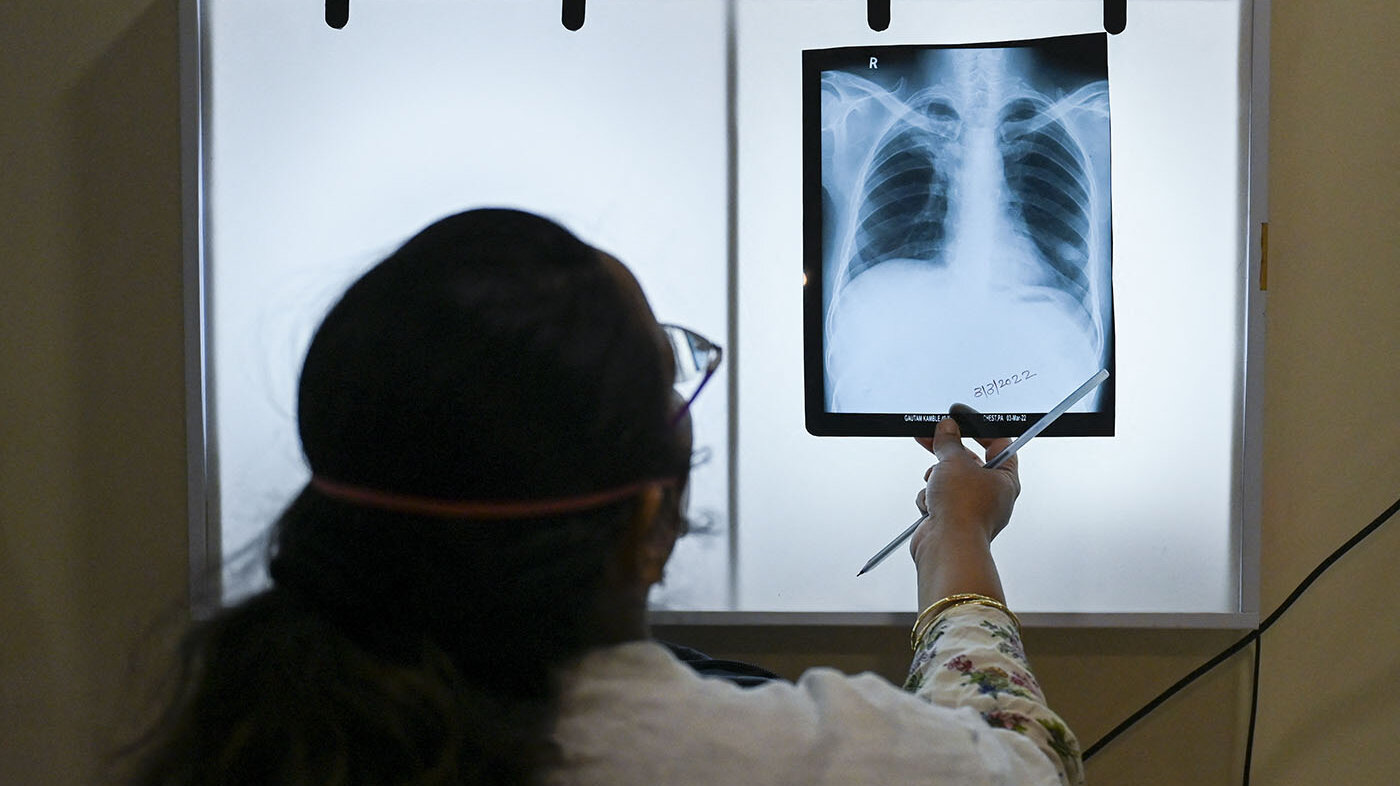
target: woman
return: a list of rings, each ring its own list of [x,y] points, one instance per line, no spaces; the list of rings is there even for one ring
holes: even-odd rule
[[[685,525],[680,508],[689,468],[688,406],[672,390],[675,356],[634,278],[621,263],[544,219],[518,211],[478,210],[451,216],[427,228],[354,284],[323,321],[311,344],[300,381],[298,427],[313,479],[278,520],[269,565],[272,587],[195,628],[186,639],[179,693],[142,747],[139,784],[266,784],[1061,783],[1081,780],[1075,740],[1045,705],[1027,669],[987,546],[1007,521],[1018,489],[1015,461],[984,471],[948,419],[928,445],[940,458],[918,500],[939,524],[922,526],[913,539],[922,608],[908,693],[875,678],[814,669],[794,685],[776,680],[751,689],[699,675],[648,636],[645,603]]]

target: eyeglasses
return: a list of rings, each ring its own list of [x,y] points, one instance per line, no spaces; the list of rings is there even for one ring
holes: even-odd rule
[[[723,353],[721,347],[691,330],[672,324],[662,324],[661,327],[672,348],[675,360],[675,389],[685,402],[672,417],[671,426],[676,425],[686,414],[700,392],[714,375],[721,362]]]

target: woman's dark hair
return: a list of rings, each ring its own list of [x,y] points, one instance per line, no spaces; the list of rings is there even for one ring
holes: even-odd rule
[[[527,784],[557,760],[550,741],[560,667],[598,643],[613,611],[605,577],[636,512],[636,498],[581,512],[530,519],[466,520],[414,515],[333,499],[309,485],[277,521],[269,559],[272,587],[196,626],[185,639],[178,695],[143,746],[137,784]],[[596,251],[553,222],[515,210],[475,210],[444,218],[416,236],[352,285],[315,333],[301,376],[298,413],[302,445],[314,476],[386,493],[462,501],[532,500],[583,495],[650,479],[686,480],[690,445],[670,424],[672,359],[637,289]],[[666,514],[676,516],[675,495],[667,495]]]

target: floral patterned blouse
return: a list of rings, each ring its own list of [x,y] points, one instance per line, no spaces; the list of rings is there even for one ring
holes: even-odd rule
[[[959,605],[944,613],[923,636],[914,655],[905,689],[935,703],[951,707],[973,707],[991,727],[1014,731],[1030,738],[1057,765],[1062,783],[1078,786],[1084,783],[1083,763],[1078,742],[1063,720],[1049,708],[1041,688],[1031,671],[1018,630],[1005,613],[985,605]]]

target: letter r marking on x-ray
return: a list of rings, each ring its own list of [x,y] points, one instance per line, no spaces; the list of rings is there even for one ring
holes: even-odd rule
[[[869,69],[878,69],[878,57],[869,57]]]

